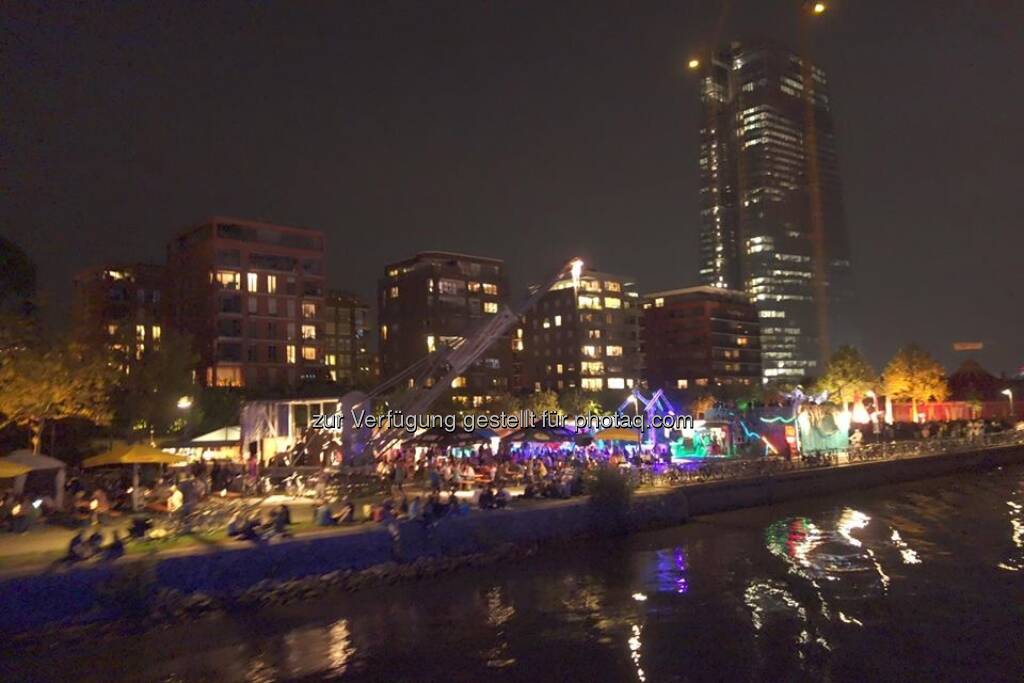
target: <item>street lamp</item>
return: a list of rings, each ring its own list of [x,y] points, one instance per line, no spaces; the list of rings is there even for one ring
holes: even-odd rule
[[[1008,388],[1001,391],[1002,394],[1007,396],[1009,401],[1010,416],[1011,420],[1014,416],[1013,394],[1012,389]]]
[[[688,69],[695,70],[699,68],[700,64],[700,60],[696,58],[691,58],[687,64]]]
[[[814,14],[819,15],[825,12],[827,6],[822,2],[817,2],[813,4],[812,11]]]
[[[193,403],[193,400],[191,396],[181,396],[177,402],[177,406],[179,409],[186,410],[192,407]]]

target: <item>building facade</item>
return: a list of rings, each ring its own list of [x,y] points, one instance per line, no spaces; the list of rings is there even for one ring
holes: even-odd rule
[[[164,295],[166,271],[162,265],[137,263],[85,269],[76,274],[73,280],[72,303],[72,324],[75,337],[90,344],[104,344],[123,357],[123,369],[129,369],[149,349],[156,349],[166,328],[166,313]]]
[[[422,252],[411,258],[388,265],[378,284],[379,351],[381,362],[381,377],[385,380],[404,370],[431,352],[455,345],[472,335],[490,316],[498,313],[507,296],[503,262],[497,259],[446,252]],[[453,400],[458,404],[479,408],[508,390],[511,352],[510,339],[505,335],[464,375],[457,378],[452,385]]]
[[[323,350],[325,292],[324,233],[312,229],[217,217],[182,232],[168,245],[169,319],[176,328],[192,336],[200,361],[198,380],[210,386],[235,386],[270,392],[285,392],[305,382],[328,379]]]
[[[762,375],[760,324],[757,310],[745,292],[705,286],[652,293],[644,298],[642,327],[645,364],[645,379],[651,389],[693,389],[760,384]]]
[[[736,43],[720,50],[705,64],[701,84],[703,114],[700,153],[701,187],[700,282],[708,286],[747,291],[757,305],[762,324],[764,380],[796,380],[818,373],[831,345],[855,341],[856,331],[851,305],[853,286],[829,88],[825,72],[787,49],[769,43]]]
[[[324,322],[324,362],[331,375],[332,380],[345,387],[369,387],[376,383],[373,353],[370,347],[372,324],[369,304],[353,294],[339,291],[328,291],[325,301]]]
[[[516,339],[521,339],[522,371],[525,388],[535,391],[546,390],[562,391],[575,389],[587,391],[622,390],[634,387],[640,379],[642,363],[639,336],[639,298],[633,278],[588,270],[584,270],[577,289],[569,278],[559,282],[525,315],[523,329],[516,331]]]

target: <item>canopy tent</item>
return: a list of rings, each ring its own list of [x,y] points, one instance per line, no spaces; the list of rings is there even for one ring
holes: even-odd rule
[[[19,494],[23,493],[28,471],[55,470],[54,485],[54,504],[60,509],[63,505],[63,498],[66,475],[66,464],[62,461],[43,454],[38,454],[26,449],[19,449],[0,459],[0,463],[8,463],[27,468],[25,473],[17,476],[13,489]]]
[[[136,510],[140,507],[139,464],[183,464],[188,462],[188,457],[168,453],[147,444],[121,444],[113,448],[108,452],[88,458],[83,461],[83,466],[88,468],[95,467],[117,465],[133,465],[132,490],[132,508]]]
[[[599,431],[593,435],[593,439],[601,441],[621,441],[635,443],[639,443],[641,439],[638,431],[633,429],[613,427]]]
[[[46,455],[40,454],[36,454],[29,450],[25,449],[13,451],[13,452],[1,458],[0,461],[14,463],[27,467],[30,471],[56,469],[65,468],[66,464],[62,461]]]
[[[193,438],[188,442],[191,444],[214,447],[213,446],[231,445],[236,446],[240,444],[241,440],[241,430],[240,426],[227,426]]]

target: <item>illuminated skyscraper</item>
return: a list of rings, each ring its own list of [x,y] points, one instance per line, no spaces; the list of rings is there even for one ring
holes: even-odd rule
[[[761,334],[764,379],[796,379],[819,372],[830,345],[853,340],[855,332],[849,308],[853,287],[830,99],[825,72],[784,48],[764,42],[733,43],[716,54],[702,68],[701,189],[700,280],[705,285],[746,291],[757,306],[762,325]]]

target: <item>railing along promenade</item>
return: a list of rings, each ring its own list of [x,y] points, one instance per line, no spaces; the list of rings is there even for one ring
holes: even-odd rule
[[[640,485],[663,486],[675,486],[710,481],[717,481],[769,476],[797,471],[835,467],[845,467],[868,462],[888,461],[948,454],[974,452],[994,448],[1024,446],[1024,430],[1011,430],[1002,432],[962,438],[937,438],[865,444],[840,451],[821,451],[789,459],[774,457],[709,461],[671,467],[661,471],[645,470],[639,473]]]

